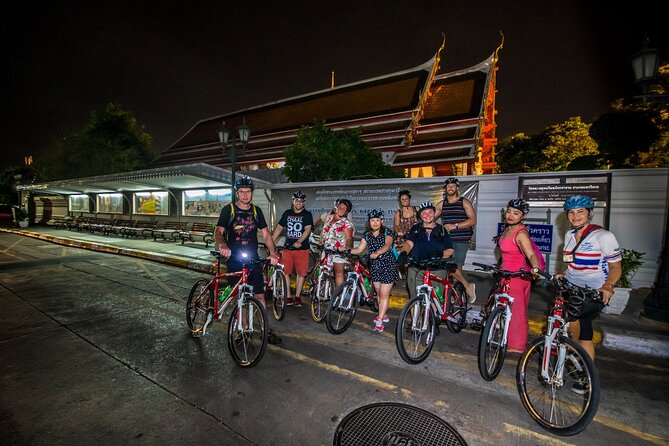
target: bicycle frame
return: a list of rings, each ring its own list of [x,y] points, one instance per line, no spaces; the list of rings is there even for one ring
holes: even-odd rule
[[[247,265],[243,265],[242,270],[237,272],[227,273],[220,273],[220,257],[218,257],[216,264],[216,272],[210,282],[214,287],[214,304],[213,313],[217,320],[221,320],[225,311],[236,296],[237,297],[238,311],[242,312],[244,300],[243,297],[246,292],[253,294],[253,290],[252,286],[248,285],[248,279],[249,269]],[[232,277],[239,277],[238,281],[223,302],[219,302],[219,284],[221,279],[227,279]],[[202,329],[202,334],[206,335],[207,327],[214,321],[210,313]],[[242,330],[242,314],[240,313],[238,318],[239,324],[237,329]],[[253,322],[253,315],[251,311],[249,322]]]
[[[443,279],[433,274],[428,270],[423,270],[423,284],[417,286],[417,295],[423,293],[426,297],[425,305],[429,304],[431,301],[441,320],[445,320],[452,315],[450,311],[448,311],[448,300],[446,297],[453,286],[449,278],[450,273]],[[444,300],[443,304],[440,302],[432,285],[433,280],[438,282],[444,285]],[[426,324],[427,320],[423,322]]]
[[[547,332],[544,337],[543,359],[541,373],[545,381],[551,384],[562,385],[563,381],[564,361],[566,353],[566,345],[560,342],[557,354],[557,361],[558,366],[553,375],[549,375],[549,364],[554,341],[558,335],[567,335],[569,323],[563,317],[563,308],[564,302],[558,293],[555,300],[555,305],[551,313],[547,319],[548,323],[547,328]]]
[[[354,288],[353,294],[351,299],[349,299],[345,307],[347,309],[351,308],[356,298],[360,300],[364,299],[365,300],[369,299],[370,294],[364,285],[363,281],[363,277],[371,280],[371,273],[357,260],[354,265],[353,270],[348,272],[346,280],[352,280],[356,285]],[[359,296],[358,292],[362,293]]]

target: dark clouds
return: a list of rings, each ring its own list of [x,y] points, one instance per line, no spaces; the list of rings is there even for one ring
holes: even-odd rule
[[[154,138],[154,149],[159,153],[183,135],[197,120],[329,87],[332,69],[339,85],[416,66],[428,60],[440,45],[443,31],[448,41],[442,55],[447,71],[472,66],[489,56],[500,42],[500,30],[506,35],[498,70],[498,136],[502,138],[518,132],[534,133],[576,115],[590,121],[607,109],[612,100],[637,94],[628,58],[641,47],[644,31],[648,31],[658,47],[666,48],[666,30],[653,24],[644,28],[641,11],[604,8],[583,1],[370,1],[232,2],[222,1],[174,2],[137,0],[112,2],[66,1],[40,2],[14,2],[3,8],[3,45],[6,50],[8,79],[3,94],[3,121],[6,130],[1,143],[2,165],[19,163],[27,152],[37,158],[59,132],[83,126],[91,110],[101,110],[107,102],[116,101],[133,112]],[[659,22],[659,14],[649,13],[650,20]]]

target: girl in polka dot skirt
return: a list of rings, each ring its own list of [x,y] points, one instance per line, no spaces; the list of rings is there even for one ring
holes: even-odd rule
[[[368,220],[367,229],[358,246],[351,250],[351,254],[359,254],[367,248],[370,256],[372,281],[379,297],[379,312],[374,321],[374,331],[380,333],[384,331],[384,323],[389,321],[387,314],[389,303],[390,292],[394,284],[399,277],[395,257],[392,251],[394,236],[393,231],[383,225],[384,211],[375,209],[368,213]]]

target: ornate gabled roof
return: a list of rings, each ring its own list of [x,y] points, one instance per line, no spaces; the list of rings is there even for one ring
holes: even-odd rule
[[[443,74],[438,74],[440,49],[431,60],[415,68],[282,100],[201,120],[175,143],[154,160],[153,166],[164,166],[200,162],[226,167],[230,165],[229,156],[223,154],[218,139],[217,131],[223,121],[229,129],[236,129],[244,119],[251,130],[251,137],[246,151],[237,158],[237,165],[256,164],[263,168],[266,163],[282,161],[284,149],[294,142],[298,128],[323,120],[330,129],[359,128],[363,139],[372,147],[385,154],[395,166],[411,166],[435,159],[451,161],[475,161],[490,75],[494,68],[494,54],[484,61],[470,68]]]

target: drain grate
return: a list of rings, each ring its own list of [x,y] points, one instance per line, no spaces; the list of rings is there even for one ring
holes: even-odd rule
[[[396,403],[378,403],[358,408],[346,416],[340,423],[336,430],[333,445],[338,446],[363,446],[376,445],[391,446],[395,445],[412,446],[466,446],[467,444],[457,431],[447,423],[429,412],[412,406]]]

